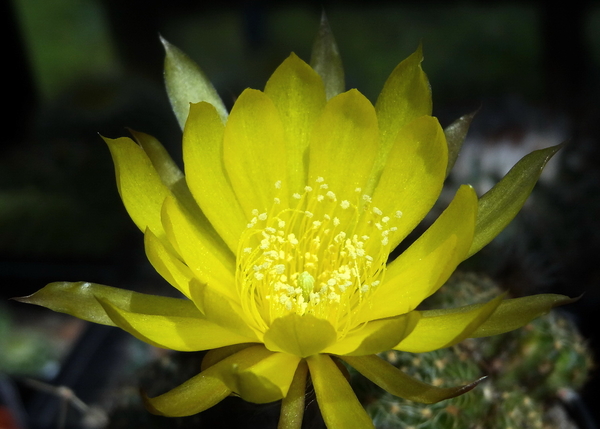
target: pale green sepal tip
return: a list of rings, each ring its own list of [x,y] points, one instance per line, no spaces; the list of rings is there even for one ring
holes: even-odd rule
[[[198,65],[179,49],[160,36],[160,39],[166,51],[164,70],[165,82],[168,95],[173,109],[181,128],[183,129],[188,116],[190,103],[196,103],[204,101],[213,105],[216,109],[224,123],[226,121],[228,114],[227,110],[220,97],[212,84]]]
[[[521,209],[541,174],[545,165],[564,144],[535,151],[525,156],[491,189],[479,199],[478,210],[474,240],[468,253],[467,258],[473,255],[490,242],[507,226]]]
[[[448,148],[448,164],[446,174],[448,177],[458,157],[460,151],[465,139],[471,123],[478,111],[468,114],[462,116],[456,120],[443,130],[446,137]]]
[[[325,86],[327,100],[345,91],[345,81],[343,65],[336,42],[325,13],[323,12],[319,29],[313,45],[310,63],[311,67],[320,75]]]

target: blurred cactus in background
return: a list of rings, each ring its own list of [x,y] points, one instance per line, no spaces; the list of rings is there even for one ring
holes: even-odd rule
[[[579,427],[567,417],[564,406],[559,400],[564,391],[576,391],[582,388],[593,366],[592,354],[569,315],[557,310],[538,318],[522,329],[498,336],[476,339],[468,339],[450,348],[419,354],[391,351],[380,355],[408,374],[436,386],[454,385],[462,380],[488,376],[479,388],[469,394],[430,405],[407,401],[381,391],[355,372],[351,372],[353,387],[373,419],[377,429],[403,428],[407,429],[492,428],[570,429]],[[475,296],[483,301],[502,292],[489,278],[478,274],[457,272],[439,292],[424,303],[424,307],[455,306],[463,304]]]

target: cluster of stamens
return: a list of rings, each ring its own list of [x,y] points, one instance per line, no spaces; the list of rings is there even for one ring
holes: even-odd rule
[[[298,193],[293,194],[289,206],[281,203],[282,196],[275,197],[272,209],[267,212],[252,211],[252,217],[242,238],[237,260],[237,282],[245,309],[253,314],[258,328],[265,328],[276,318],[291,312],[301,315],[308,314],[331,321],[336,326],[349,325],[348,316],[363,303],[368,295],[382,281],[390,245],[389,237],[396,229],[391,219],[376,207],[372,207],[371,197],[363,195],[360,188],[356,188],[354,201],[340,200],[320,176],[312,186],[306,186],[302,194]],[[402,212],[395,212],[394,218],[401,218]],[[275,189],[281,189],[281,182],[276,182]]]

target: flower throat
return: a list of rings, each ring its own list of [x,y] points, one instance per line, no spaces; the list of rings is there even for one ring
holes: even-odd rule
[[[236,280],[244,310],[253,316],[258,329],[266,329],[274,319],[292,312],[302,315],[309,314],[328,320],[337,327],[349,326],[349,318],[383,279],[390,245],[389,236],[396,231],[393,220],[376,207],[372,207],[371,198],[361,193],[360,187],[355,190],[354,201],[340,200],[320,176],[312,186],[305,186],[302,194],[292,194],[290,208],[285,208],[280,197],[276,197],[270,212],[260,213],[257,209],[252,212],[252,218],[241,238],[237,258]],[[394,214],[395,221],[403,215],[399,211]],[[279,190],[282,184],[278,180],[274,187]]]

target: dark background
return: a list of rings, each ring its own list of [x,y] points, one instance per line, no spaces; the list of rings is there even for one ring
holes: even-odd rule
[[[58,351],[48,354],[58,365],[83,327],[78,325],[65,331],[63,318],[49,326],[45,310],[32,309],[6,299],[32,293],[50,281],[83,280],[165,294],[168,287],[145,260],[141,236],[118,200],[109,152],[97,133],[114,138],[127,134],[127,127],[157,136],[179,162],[181,134],[168,103],[162,80],[163,53],[158,33],[190,55],[211,78],[228,107],[245,86],[262,89],[271,72],[292,50],[307,62],[322,10],[326,11],[345,65],[347,88],[356,87],[374,102],[391,69],[423,42],[425,57],[423,65],[433,87],[434,112],[444,126],[463,114],[479,109],[458,171],[448,185],[467,180],[483,192],[504,173],[493,165],[512,164],[527,152],[569,140],[537,188],[529,204],[501,237],[464,266],[492,276],[515,294],[553,292],[584,297],[568,308],[593,347],[598,348],[597,313],[599,298],[600,210],[599,129],[600,1],[574,1],[557,6],[541,1],[504,2],[364,1],[281,2],[273,1],[220,2],[209,7],[200,1],[132,0],[14,0],[0,3],[0,26],[4,48],[4,104],[0,142],[0,335],[0,364],[19,372],[17,361],[1,357],[10,354],[17,334],[20,345],[44,330],[35,322],[42,320],[58,338],[52,344]],[[589,402],[597,388],[593,381],[584,393]]]

